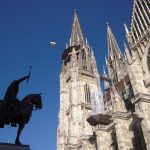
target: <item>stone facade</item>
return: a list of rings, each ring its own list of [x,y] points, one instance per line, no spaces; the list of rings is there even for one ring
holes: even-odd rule
[[[60,150],[150,150],[150,12],[149,14],[150,6],[150,0],[134,0],[130,32],[127,26],[128,25],[124,24],[128,44],[124,43],[124,49],[125,53],[123,55],[108,23],[107,24],[108,54],[104,68],[104,75],[100,77],[97,70],[96,62],[93,51],[86,40],[84,39],[76,12],[74,12],[74,18],[70,42],[66,47],[62,55],[63,64],[61,73],[60,74],[60,102],[59,121],[57,135],[57,149]],[[105,92],[102,94],[100,83],[100,79],[104,80]]]

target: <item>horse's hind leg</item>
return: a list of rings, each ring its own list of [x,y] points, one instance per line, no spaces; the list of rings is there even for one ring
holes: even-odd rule
[[[15,144],[20,144],[21,146],[20,137],[21,133],[25,125],[26,124],[19,124],[18,131],[17,132],[17,136],[15,142]]]

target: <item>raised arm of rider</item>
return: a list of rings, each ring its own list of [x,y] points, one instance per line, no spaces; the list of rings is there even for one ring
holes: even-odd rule
[[[19,83],[25,80],[30,78],[30,76],[26,76],[22,78],[16,81]]]

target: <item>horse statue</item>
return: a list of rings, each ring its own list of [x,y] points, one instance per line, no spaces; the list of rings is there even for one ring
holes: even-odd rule
[[[23,101],[20,101],[13,106],[13,108],[9,114],[6,113],[6,106],[5,101],[0,100],[0,128],[3,128],[5,124],[8,125],[15,125],[13,126],[19,125],[15,142],[15,144],[21,144],[20,139],[19,140],[22,131],[25,126],[29,121],[33,110],[41,109],[42,107],[42,103],[41,94],[30,94],[26,96],[21,100]],[[9,115],[9,119],[8,120],[8,116],[6,115]]]

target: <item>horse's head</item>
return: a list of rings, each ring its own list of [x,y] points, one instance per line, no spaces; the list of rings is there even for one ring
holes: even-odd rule
[[[22,102],[28,105],[32,105],[33,108],[37,109],[41,109],[42,107],[42,103],[41,94],[29,94],[31,95],[27,95],[27,96],[23,98]]]
[[[35,95],[34,99],[33,104],[36,109],[41,109],[42,107],[42,101],[41,94],[35,94]]]

